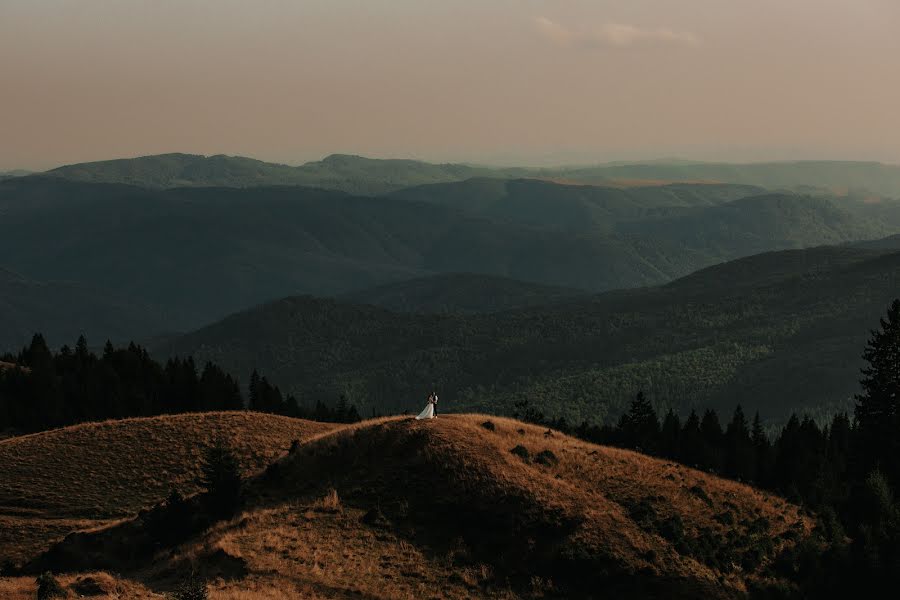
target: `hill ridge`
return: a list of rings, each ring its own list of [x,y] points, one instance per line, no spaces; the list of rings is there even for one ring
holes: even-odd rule
[[[189,556],[200,570],[234,563],[237,572],[216,584],[220,591],[272,586],[269,573],[278,572],[277,585],[324,586],[333,598],[360,592],[374,598],[411,596],[438,585],[448,598],[471,597],[474,590],[520,593],[533,587],[535,576],[552,581],[556,593],[580,595],[606,589],[631,598],[652,589],[668,591],[668,597],[736,598],[780,552],[809,534],[812,524],[795,506],[752,488],[629,451],[597,446],[510,419],[474,414],[445,414],[432,421],[416,421],[408,417],[387,417],[342,427],[309,439],[248,483],[243,511],[234,521],[212,528],[162,556],[151,570],[140,560],[146,515],[92,533],[70,536],[26,570],[60,569],[90,563],[157,586]],[[445,559],[462,577],[447,577],[443,569],[423,568]],[[528,461],[509,451],[517,446],[530,450]],[[727,526],[715,519],[724,510],[734,522]],[[118,549],[135,548],[137,565]],[[727,560],[744,561],[742,570],[726,568]],[[671,532],[661,528],[667,523],[680,524]],[[724,559],[725,548],[736,558]]]

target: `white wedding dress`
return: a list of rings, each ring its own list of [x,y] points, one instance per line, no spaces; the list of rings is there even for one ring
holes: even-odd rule
[[[423,411],[416,417],[416,420],[430,419],[434,418],[434,405],[429,401],[427,405]]]

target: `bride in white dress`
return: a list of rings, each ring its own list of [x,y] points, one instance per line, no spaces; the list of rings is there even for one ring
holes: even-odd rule
[[[436,401],[436,397],[433,393],[429,395],[427,404],[424,410],[416,417],[416,421],[417,420],[431,419],[435,417],[434,412],[434,405]]]

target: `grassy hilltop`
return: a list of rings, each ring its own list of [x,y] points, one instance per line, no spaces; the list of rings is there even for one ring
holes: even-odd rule
[[[351,598],[409,598],[438,593],[441,598],[531,597],[536,593],[560,594],[611,593],[620,597],[665,593],[667,597],[734,598],[760,577],[777,554],[807,536],[811,524],[794,506],[752,488],[637,453],[597,446],[513,420],[475,415],[445,415],[426,423],[403,418],[381,419],[324,431],[309,423],[227,413],[204,416],[131,420],[96,426],[96,453],[107,447],[110,456],[91,460],[90,490],[104,498],[97,514],[127,514],[152,503],[159,495],[123,492],[143,489],[147,469],[125,469],[117,452],[132,447],[136,435],[157,441],[181,459],[167,461],[172,483],[184,482],[197,461],[190,451],[204,444],[187,436],[172,437],[175,426],[193,434],[224,429],[237,442],[240,456],[267,438],[246,437],[277,425],[286,438],[299,435],[302,445],[290,456],[279,442],[263,444],[267,462],[279,459],[278,466],[248,481],[244,508],[237,517],[184,542],[173,551],[143,556],[145,515],[115,523],[91,533],[69,536],[41,559],[39,546],[8,538],[2,546],[34,561],[32,569],[51,566],[58,572],[107,570],[120,574],[118,582],[97,574],[103,585],[127,587],[138,599],[169,588],[190,569],[213,577],[213,598]],[[71,515],[72,510],[54,502],[52,489],[70,489],[63,478],[56,484],[50,473],[64,474],[66,447],[77,448],[86,428],[79,426],[0,443],[0,452],[9,452],[14,444],[40,446],[41,484],[28,483],[38,496],[31,501],[44,507],[41,515],[20,515],[19,530],[28,531],[31,521]],[[24,598],[31,580],[23,578],[3,582],[11,598]],[[76,503],[88,483],[70,488]],[[73,511],[89,516],[91,500]],[[153,478],[165,480],[166,470],[153,468]],[[155,459],[149,450],[132,460]],[[62,526],[54,532],[57,540],[66,532]],[[80,575],[69,575],[63,582],[75,582]]]

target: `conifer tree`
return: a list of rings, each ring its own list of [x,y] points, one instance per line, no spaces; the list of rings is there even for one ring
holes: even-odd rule
[[[700,419],[695,410],[691,410],[690,414],[685,422],[680,438],[680,444],[679,457],[681,461],[690,466],[695,467],[700,466],[703,456],[703,443],[700,428]]]
[[[213,516],[220,518],[227,518],[233,515],[238,505],[241,487],[241,478],[237,459],[231,450],[221,438],[217,438],[212,446],[205,450],[199,483],[207,492],[206,499],[208,508]]]
[[[250,377],[249,390],[249,402],[248,406],[251,411],[261,411],[260,402],[260,377],[256,369],[254,369]]]
[[[649,453],[654,451],[659,433],[659,424],[656,413],[652,405],[641,390],[632,401],[628,411],[622,415],[619,424],[619,428],[625,444],[630,447]]]
[[[771,457],[771,443],[763,428],[758,410],[755,414],[751,431],[751,440],[754,451],[756,468],[753,480],[757,485],[764,486],[768,486],[771,476],[770,469]]]
[[[723,442],[723,434],[720,422],[718,416],[714,410],[709,409],[705,411],[700,424],[700,432],[703,443],[703,451],[701,465],[705,468],[717,473],[721,473],[723,466],[723,454],[722,450]]]
[[[681,425],[680,420],[670,407],[664,418],[660,434],[660,446],[659,450],[662,455],[671,459],[678,459],[681,433]]]
[[[752,481],[755,477],[755,460],[750,432],[742,407],[738,405],[726,429],[725,438],[726,445],[725,452],[725,475],[745,481]]]
[[[860,382],[864,391],[856,397],[855,415],[860,441],[861,470],[864,474],[876,467],[881,468],[893,485],[900,485],[900,463],[896,460],[900,452],[900,299],[896,299],[889,308],[886,317],[880,320],[880,329],[873,332],[862,357],[869,365],[862,369],[863,378]]]

